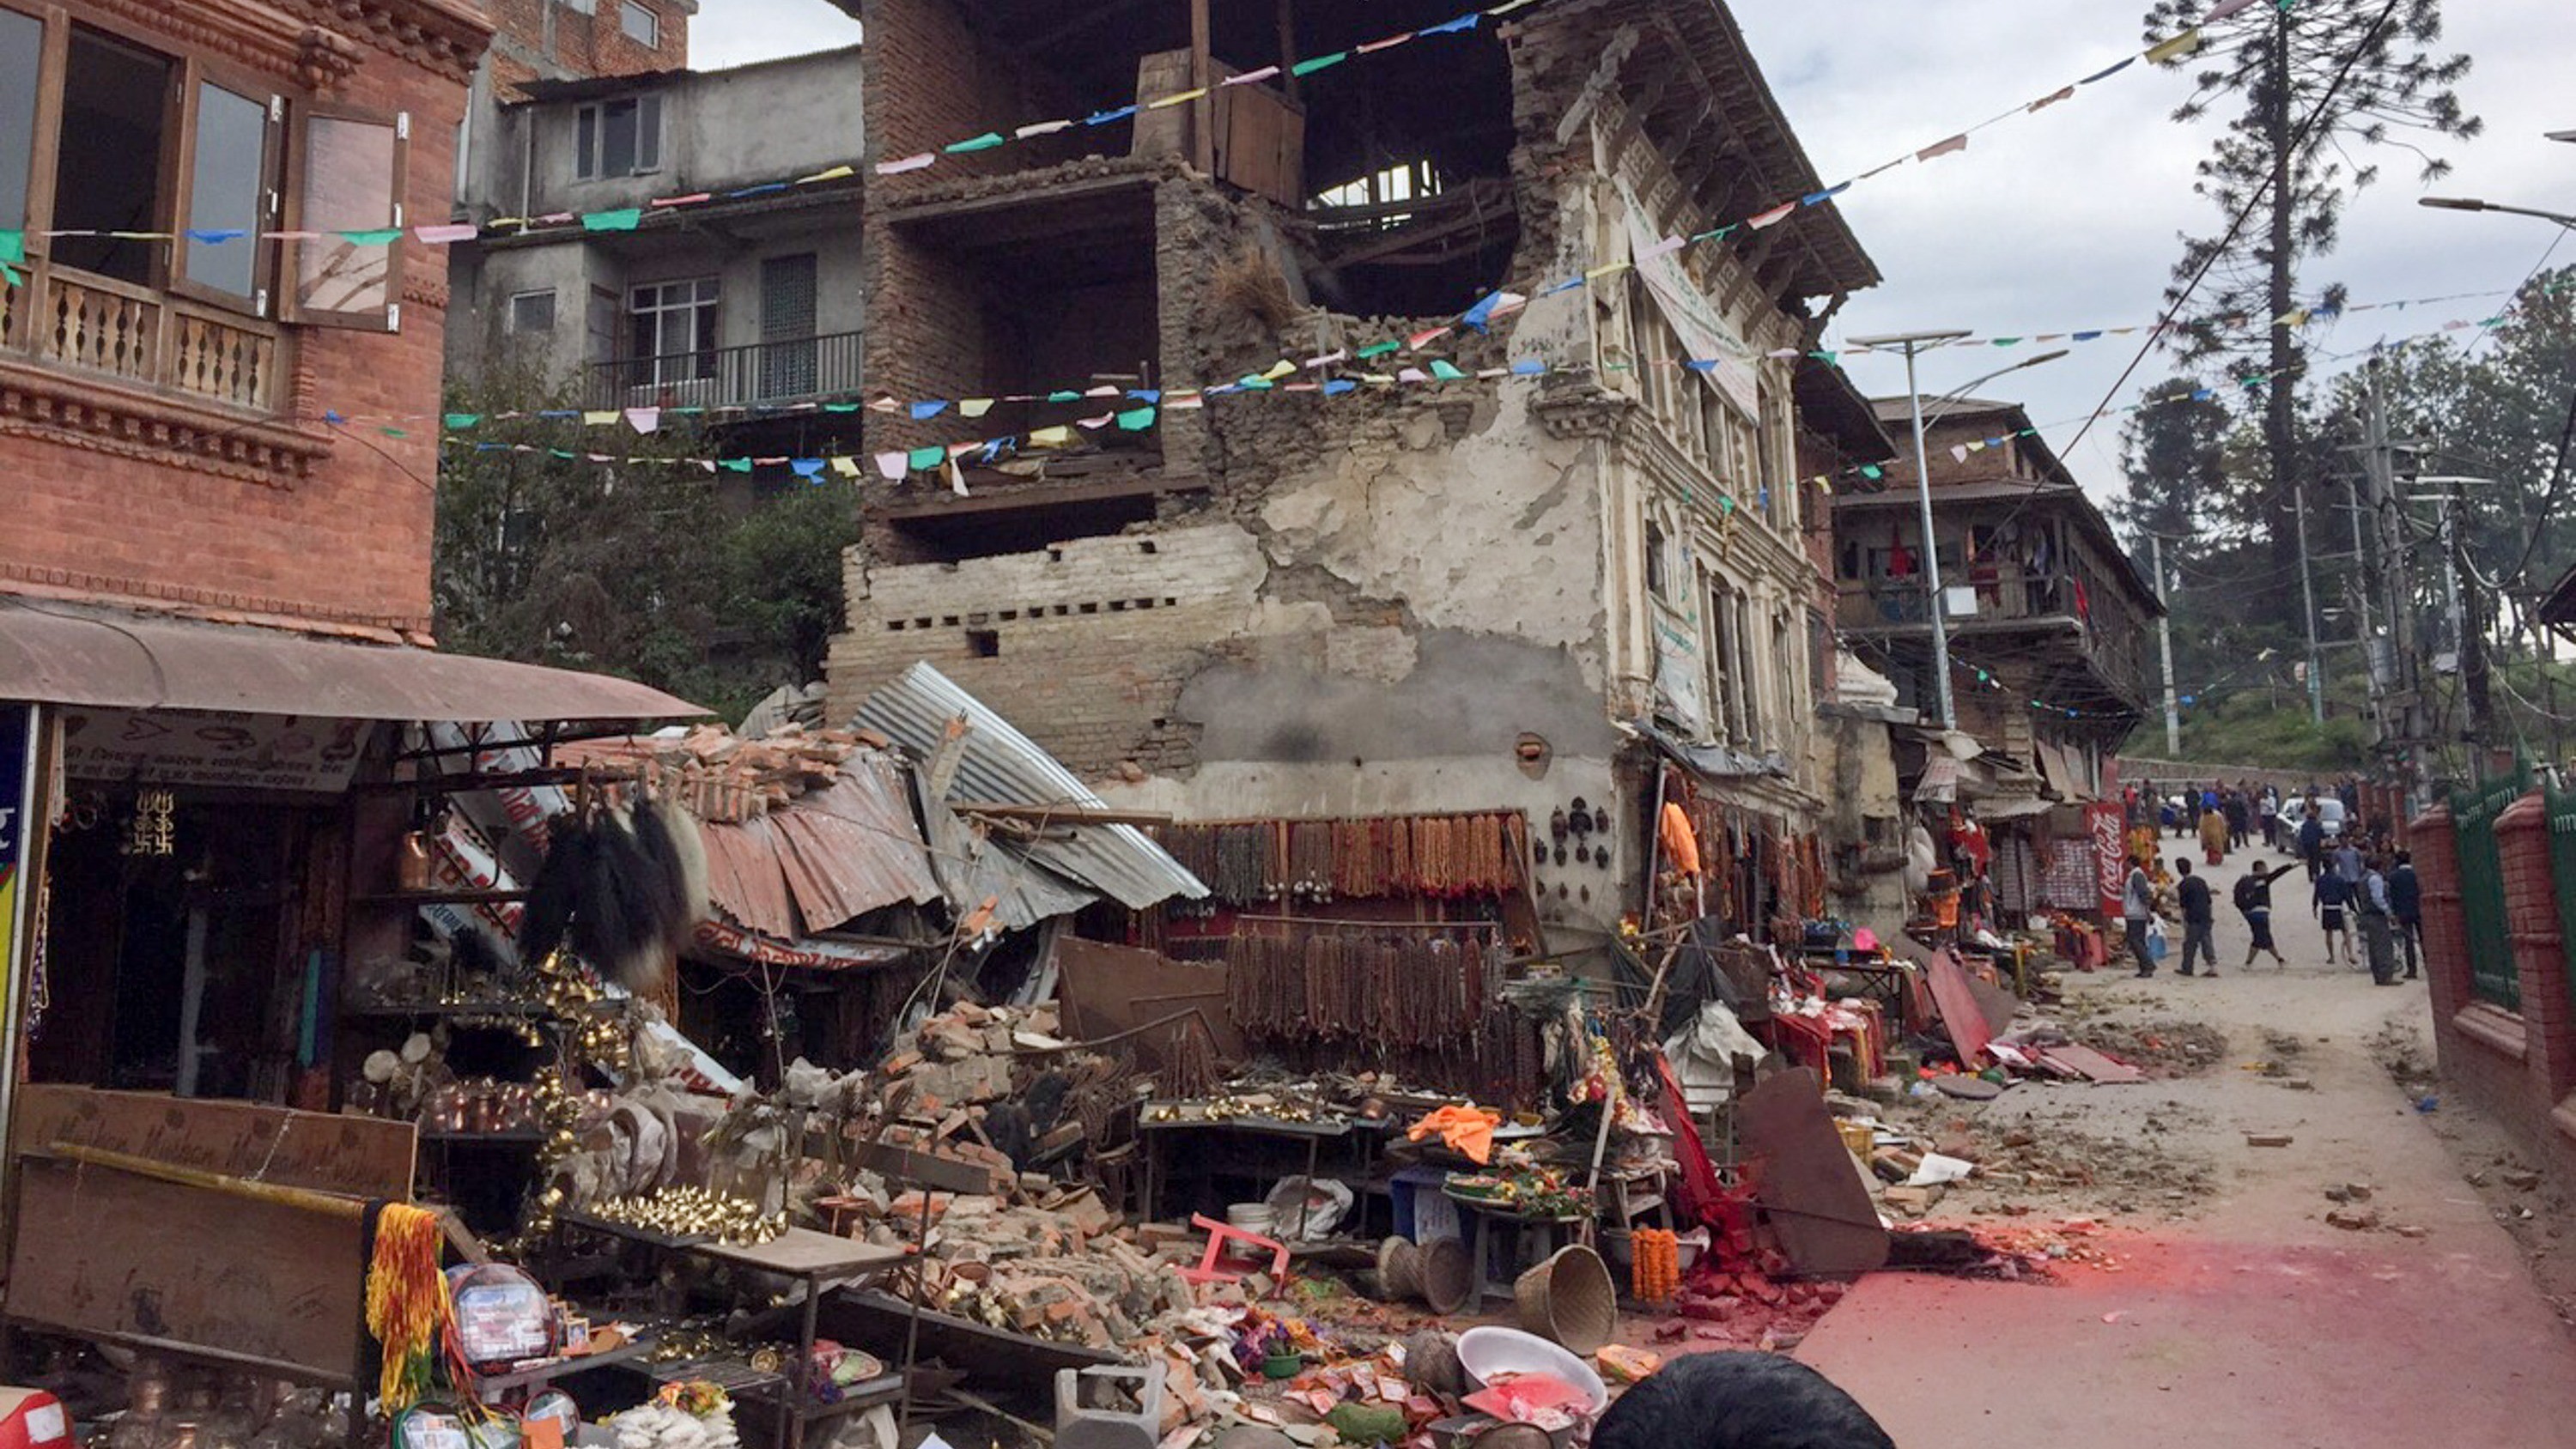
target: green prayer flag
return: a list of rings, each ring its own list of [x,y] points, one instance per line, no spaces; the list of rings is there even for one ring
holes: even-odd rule
[[[1064,403],[1081,401],[1083,393],[1072,390],[1059,390],[1049,394],[1045,400],[1050,403]]]
[[[1271,390],[1275,388],[1275,382],[1257,374],[1248,374],[1238,380],[1238,386],[1246,390]]]
[[[548,449],[549,455],[557,459],[569,461],[576,460],[578,455],[570,450],[558,448]]]
[[[1874,481],[1883,477],[1883,470],[1878,464],[1862,464],[1859,470],[1863,476]]]
[[[1467,376],[1464,372],[1445,359],[1434,359],[1430,365],[1430,373],[1436,380],[1461,380]]]
[[[718,467],[738,473],[747,474],[753,471],[753,462],[749,457],[739,458],[718,459]]]
[[[459,430],[473,428],[481,422],[481,415],[477,413],[449,413],[444,415],[443,421],[446,428]]]
[[[402,439],[408,437],[409,433],[402,428],[391,426],[384,426],[379,429],[382,436],[390,438]]]
[[[907,456],[908,467],[916,472],[937,469],[946,459],[946,450],[938,445],[913,448]]]
[[[1393,339],[1363,346],[1355,354],[1358,359],[1365,360],[1395,352],[1400,348],[1401,344]]]
[[[342,230],[335,233],[345,240],[360,246],[382,246],[390,244],[402,235],[400,227],[362,230]]]
[[[1348,58],[1349,51],[1338,51],[1297,62],[1291,69],[1291,76],[1303,77],[1340,63]]]
[[[0,262],[23,264],[25,260],[25,242],[26,234],[23,229],[0,229]]]
[[[827,403],[823,405],[823,410],[832,413],[851,413],[859,410],[862,404],[845,403]]]
[[[1004,138],[996,132],[988,132],[981,135],[948,145],[942,149],[948,154],[963,154],[997,148],[1004,144]]]
[[[583,214],[580,219],[584,231],[600,232],[637,230],[643,213],[641,208],[624,208]]]
[[[1156,409],[1151,406],[1144,406],[1120,412],[1115,416],[1118,428],[1128,431],[1140,431],[1151,427],[1155,421]]]

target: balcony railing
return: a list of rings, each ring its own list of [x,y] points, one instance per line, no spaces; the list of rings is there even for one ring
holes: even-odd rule
[[[589,369],[588,406],[603,410],[642,407],[751,408],[779,406],[856,393],[861,385],[861,333],[845,333],[597,363]]]
[[[1972,588],[1978,605],[1972,615],[1953,615],[1953,627],[1972,621],[2077,619],[2076,587],[2070,575],[1995,570],[1973,565],[1962,575],[1944,568],[1944,588]],[[1841,583],[1838,592],[1837,624],[1848,631],[1927,625],[1929,618],[1924,581],[1918,576]]]
[[[280,329],[273,324],[201,305],[163,292],[43,262],[35,262],[16,286],[0,280],[0,351],[249,411],[274,412],[280,365]]]

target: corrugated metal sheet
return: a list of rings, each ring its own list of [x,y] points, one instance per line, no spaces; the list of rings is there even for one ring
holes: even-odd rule
[[[185,709],[386,721],[614,721],[700,718],[706,710],[632,681],[514,662],[306,636],[256,626],[215,624],[100,606],[0,601],[0,698],[128,709]]]
[[[782,845],[781,861],[809,931],[827,931],[867,912],[900,902],[929,905],[943,895],[909,805],[881,756],[855,757],[843,767],[842,777],[827,789],[811,791],[768,816]]]
[[[923,811],[931,836],[932,863],[957,919],[963,920],[986,900],[994,900],[997,922],[1005,931],[1020,931],[1047,919],[1073,914],[1101,897],[1032,862],[1011,845],[980,838],[972,825],[942,805]]]
[[[1012,725],[924,661],[872,693],[859,709],[855,722],[890,737],[925,762],[936,753],[950,720],[963,715],[971,725],[947,799],[1034,805],[1108,807],[1106,802]],[[1207,888],[1159,846],[1132,826],[1072,826],[1069,839],[1036,841],[1025,847],[1028,858],[1060,875],[1093,888],[1132,909],[1144,909],[1175,896],[1197,899],[1207,895]]]

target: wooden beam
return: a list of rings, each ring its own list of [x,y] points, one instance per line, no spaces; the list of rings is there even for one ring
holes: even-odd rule
[[[1075,805],[1037,805],[971,801],[951,801],[948,807],[955,812],[980,814],[1002,819],[1080,825],[1169,825],[1174,818],[1168,813],[1141,812]]]
[[[1188,0],[1191,37],[1191,88],[1203,90],[1213,85],[1211,46],[1210,0]],[[1213,106],[1210,97],[1202,96],[1191,103],[1193,162],[1202,174],[1213,178],[1215,174]]]
[[[1000,512],[1038,510],[1057,506],[1158,496],[1167,493],[1196,492],[1207,488],[1203,479],[1157,477],[1122,479],[1089,484],[1043,487],[977,494],[966,498],[888,506],[875,510],[875,516],[892,522],[927,521]]]

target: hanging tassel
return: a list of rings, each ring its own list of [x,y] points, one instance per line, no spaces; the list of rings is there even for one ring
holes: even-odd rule
[[[407,1204],[387,1203],[378,1216],[366,1288],[366,1324],[383,1350],[379,1392],[387,1412],[408,1408],[433,1389],[437,1355],[453,1313],[446,1282],[440,1267],[443,1239],[436,1213]]]

